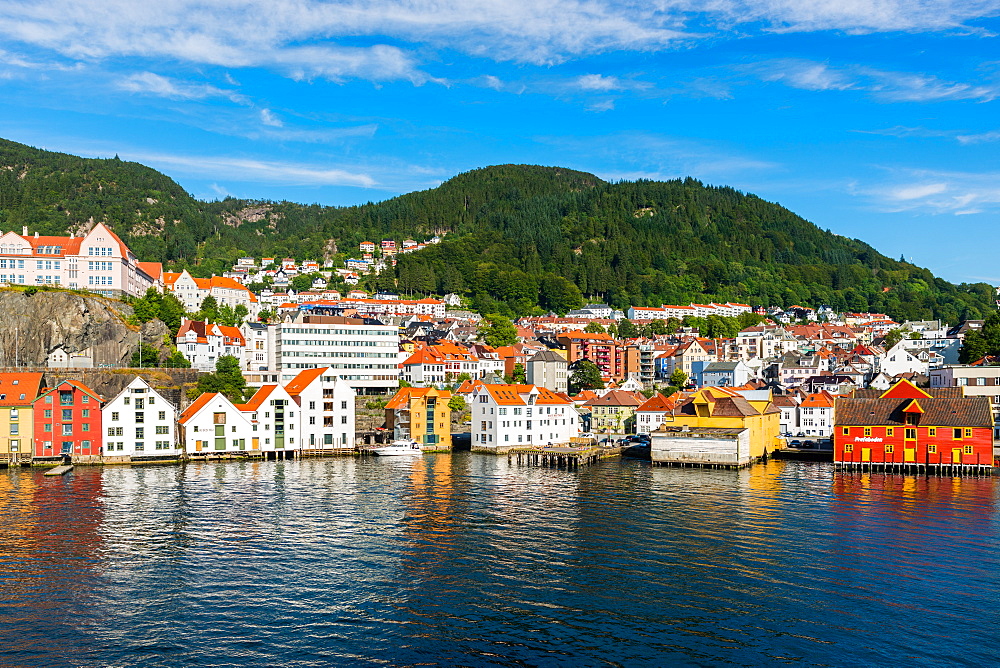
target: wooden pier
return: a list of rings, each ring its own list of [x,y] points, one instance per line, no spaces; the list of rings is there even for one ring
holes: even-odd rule
[[[74,469],[73,465],[61,465],[53,468],[47,471],[42,475],[47,476],[59,476],[64,475]]]
[[[917,463],[849,462],[835,462],[835,470],[841,471],[884,473],[910,475],[942,476],[947,477],[991,476],[998,473],[998,469],[991,465],[977,464],[942,463],[938,464]]]
[[[534,447],[512,448],[507,451],[508,462],[526,466],[539,466],[544,467],[573,469],[597,463],[604,459],[620,456],[623,448],[619,446],[611,447]]]

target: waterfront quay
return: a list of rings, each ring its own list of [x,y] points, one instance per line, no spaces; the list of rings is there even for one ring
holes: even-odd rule
[[[508,462],[526,466],[535,466],[572,469],[597,463],[603,460],[621,456],[625,447],[618,445],[606,447],[594,446],[568,446],[524,447],[511,448],[506,451]]]

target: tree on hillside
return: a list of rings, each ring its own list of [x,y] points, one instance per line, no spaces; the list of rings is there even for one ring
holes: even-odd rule
[[[594,363],[587,359],[582,359],[575,363],[575,367],[572,372],[569,379],[569,392],[574,395],[583,390],[603,389],[604,384],[600,368]]]
[[[1000,312],[994,312],[985,320],[981,331],[971,330],[966,333],[959,356],[959,361],[964,364],[972,363],[986,356],[1000,356]]]
[[[904,331],[900,328],[894,328],[887,333],[884,338],[884,346],[886,350],[890,349],[902,340],[904,336]]]
[[[223,355],[218,358],[215,372],[200,376],[192,399],[205,392],[218,392],[223,394],[233,401],[239,403],[244,402],[247,389],[246,381],[242,374],[239,359],[229,355]]]
[[[202,301],[198,315],[199,320],[215,322],[218,318],[218,311],[219,307],[216,299],[213,296],[209,295]]]
[[[602,334],[607,333],[607,330],[599,323],[592,321],[585,326],[584,331],[586,333],[593,333]]]
[[[168,328],[171,332],[175,337],[181,325],[181,320],[186,312],[184,306],[177,297],[170,293],[163,295],[160,304],[158,317]]]
[[[618,322],[618,337],[624,339],[629,339],[638,337],[639,333],[634,324],[629,319],[623,319]]]
[[[681,388],[685,386],[689,377],[681,368],[677,368],[670,374],[669,381],[672,386]]]
[[[480,334],[487,345],[494,347],[506,346],[513,345],[518,340],[516,327],[511,320],[497,313],[486,315],[483,321],[485,324],[480,327]]]
[[[132,354],[129,364],[130,368],[148,368],[159,367],[160,363],[159,359],[160,353],[159,349],[149,344],[142,342]]]
[[[161,307],[163,297],[160,292],[153,287],[149,287],[142,298],[136,300],[132,303],[135,320],[141,323],[144,323],[160,317]]]
[[[449,409],[454,413],[461,413],[465,411],[467,407],[467,403],[462,395],[455,395],[449,400],[448,405]]]
[[[164,363],[163,367],[172,368],[190,368],[192,363],[178,350],[174,350]]]
[[[519,362],[514,365],[511,376],[512,378],[512,382],[516,384],[522,384],[526,383],[526,371],[524,365]]]

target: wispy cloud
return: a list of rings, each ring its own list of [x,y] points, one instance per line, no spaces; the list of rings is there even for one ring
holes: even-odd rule
[[[161,153],[119,151],[120,156],[124,159],[136,161],[159,168],[180,171],[187,174],[194,174],[234,181],[283,184],[301,186],[352,186],[370,188],[380,187],[378,181],[366,171],[333,168],[322,166],[224,156],[204,156]]]
[[[866,189],[859,189],[859,193],[872,199],[881,210],[892,212],[908,211],[935,214],[966,215],[1000,210],[1000,173],[993,172],[987,173],[955,172],[928,170],[893,170],[891,182]]]
[[[247,98],[236,91],[222,89],[210,84],[189,82],[167,77],[147,71],[130,75],[119,80],[116,84],[120,89],[135,93],[151,95],[179,100],[199,100],[216,97],[227,98],[240,103],[247,103]]]
[[[272,127],[280,128],[284,126],[283,121],[274,114],[270,109],[265,108],[260,110],[260,114],[261,122],[265,125]]]
[[[794,88],[813,91],[843,90],[855,90],[863,92],[878,100],[886,102],[932,102],[966,100],[989,102],[1000,97],[1000,83],[994,82],[966,83],[943,80],[934,76],[920,73],[885,71],[859,65],[832,66],[827,63],[801,59],[775,59],[738,67],[738,71],[747,72],[763,81],[781,83]]]
[[[974,134],[960,134],[955,137],[961,144],[974,144],[1000,141],[1000,129],[986,132]]]

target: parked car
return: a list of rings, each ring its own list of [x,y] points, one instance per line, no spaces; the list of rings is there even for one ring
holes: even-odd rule
[[[788,443],[789,447],[801,447],[801,443],[802,444],[800,440],[793,440]]]
[[[804,448],[814,448],[816,447],[816,443],[810,440],[806,440],[802,442],[801,447]]]

